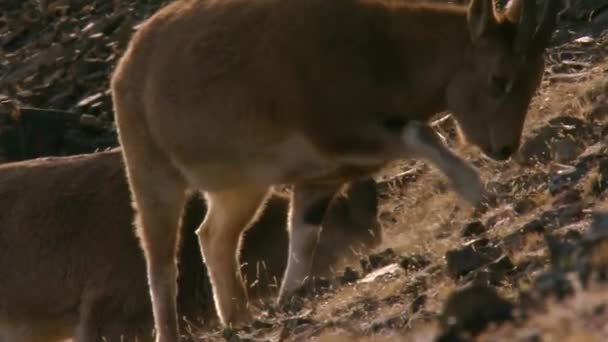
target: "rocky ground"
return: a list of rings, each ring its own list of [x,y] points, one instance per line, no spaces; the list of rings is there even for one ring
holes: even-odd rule
[[[572,0],[548,53],[548,63],[543,84],[531,107],[523,147],[513,160],[503,163],[487,160],[476,150],[459,144],[450,116],[439,115],[435,126],[461,154],[467,156],[481,171],[489,189],[498,195],[495,205],[484,211],[475,211],[449,190],[443,177],[429,165],[413,161],[397,163],[377,177],[381,182],[381,218],[385,231],[384,244],[375,252],[340,268],[332,279],[316,279],[298,298],[279,310],[268,303],[257,303],[257,322],[240,330],[218,329],[200,330],[196,321],[188,333],[192,340],[264,341],[268,340],[369,341],[527,341],[605,341],[608,337],[608,198],[608,30],[608,9],[602,1]],[[137,22],[168,1],[92,1],[70,0],[36,1],[4,1],[0,27],[0,157],[4,161],[88,152],[117,145],[107,78]]]

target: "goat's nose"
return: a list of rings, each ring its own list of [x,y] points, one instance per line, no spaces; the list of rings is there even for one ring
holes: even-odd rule
[[[495,150],[490,157],[491,157],[496,160],[501,161],[507,160],[508,158],[512,156],[516,149],[511,146],[504,146],[499,149]]]

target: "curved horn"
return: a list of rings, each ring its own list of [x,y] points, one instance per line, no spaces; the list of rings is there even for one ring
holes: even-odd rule
[[[511,0],[505,5],[504,10],[504,14],[509,21],[513,23],[517,23],[519,20],[521,12],[522,6],[522,1],[520,0]]]
[[[545,2],[541,19],[537,29],[534,35],[533,47],[539,50],[543,50],[547,45],[555,29],[557,22],[557,15],[559,7],[558,8],[557,0],[545,0]]]

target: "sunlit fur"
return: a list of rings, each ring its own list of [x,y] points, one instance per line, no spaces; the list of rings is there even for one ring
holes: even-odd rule
[[[276,184],[294,184],[289,220],[290,243],[287,269],[278,299],[283,303],[307,277],[317,241],[324,206],[344,181],[369,174],[392,160],[410,157],[428,159],[458,184],[477,183],[476,173],[434,140],[431,132],[411,123],[428,121],[437,111],[452,110],[467,140],[495,159],[506,159],[518,148],[527,108],[543,72],[543,51],[547,34],[535,34],[536,20],[522,20],[529,11],[516,0],[504,15],[495,13],[492,0],[473,0],[469,6],[417,4],[408,1],[352,0],[181,0],[168,5],[139,27],[113,74],[112,89],[119,135],[123,149],[139,235],[146,258],[158,341],[176,341],[179,333],[175,315],[176,277],[175,257],[180,216],[188,189],[203,191],[210,209],[198,232],[204,261],[209,269],[217,310],[223,324],[239,325],[250,318],[237,260],[241,234],[260,214],[269,186]],[[541,33],[554,29],[541,23]]]

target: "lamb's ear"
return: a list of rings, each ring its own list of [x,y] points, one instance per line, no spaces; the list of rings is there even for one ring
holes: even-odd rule
[[[470,35],[473,42],[477,41],[486,31],[496,24],[496,17],[495,17],[493,0],[471,0],[468,10],[467,18]]]

